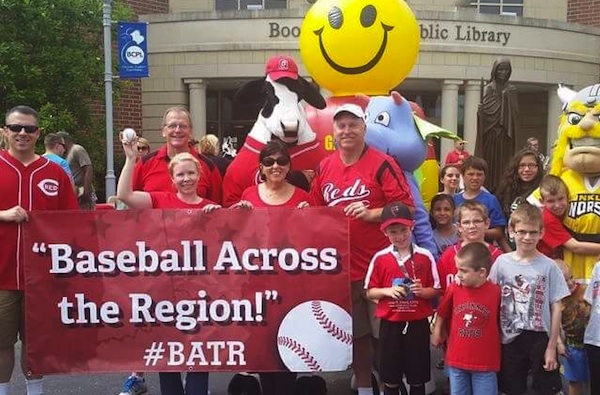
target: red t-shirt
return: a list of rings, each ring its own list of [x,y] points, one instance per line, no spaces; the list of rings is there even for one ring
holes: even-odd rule
[[[391,287],[396,279],[402,279],[407,277],[421,280],[422,287],[426,288],[431,287],[439,289],[440,285],[434,258],[428,250],[413,245],[413,252],[412,257],[405,257],[399,262],[393,254],[393,246],[388,247],[376,253],[370,263],[365,280],[365,287],[369,289],[374,288],[384,288]],[[382,319],[395,322],[420,320],[434,314],[430,300],[413,296],[396,300],[387,297],[379,300],[376,309],[376,316]]]
[[[567,231],[566,226],[562,223],[562,219],[553,214],[551,211],[544,207],[543,210],[543,215],[544,233],[541,239],[538,243],[537,247],[540,252],[552,259],[563,259],[563,250],[562,246],[569,240],[574,237]]]
[[[387,155],[370,147],[366,147],[358,161],[351,165],[347,166],[342,162],[339,152],[334,152],[320,163],[311,187],[311,203],[316,206],[344,207],[353,202],[362,202],[369,208],[381,208],[385,205],[392,202],[401,202],[414,208],[414,203],[406,180],[403,173],[393,159]],[[363,280],[370,261],[375,253],[389,245],[389,240],[380,229],[380,223],[350,218],[350,273],[352,281]]]
[[[456,164],[462,164],[464,160],[470,156],[470,155],[466,150],[464,151],[460,151],[455,150],[448,152],[448,153],[445,159],[445,165]]]
[[[27,211],[44,210],[78,210],[79,208],[70,178],[60,166],[43,157],[26,166],[10,155],[8,150],[0,151],[0,210],[6,210],[18,205]],[[0,290],[12,290],[23,289],[24,284],[23,271],[23,236],[21,224],[1,221],[0,226]]]
[[[241,200],[246,200],[253,204],[255,208],[280,207],[286,207],[295,208],[300,203],[304,201],[310,201],[310,195],[305,191],[299,188],[294,187],[294,192],[290,199],[286,202],[278,205],[273,205],[265,203],[260,197],[258,190],[258,185],[254,185],[249,187],[245,189],[241,197]]]
[[[454,278],[457,272],[455,257],[458,252],[462,247],[462,242],[459,243],[447,248],[442,254],[438,262],[437,267],[440,276],[442,293],[443,292],[454,282]],[[487,244],[492,258],[492,264],[503,252],[498,248],[491,244]]]
[[[259,176],[259,153],[267,144],[258,141],[249,136],[247,136],[244,144],[229,167],[223,180],[223,203],[226,208],[238,202],[246,188],[262,183]],[[318,165],[320,160],[319,141],[313,141],[304,144],[288,147],[288,151],[291,158],[291,170],[299,171],[304,170],[314,170]]]
[[[162,148],[147,155],[137,162],[134,170],[133,181],[133,190],[152,192],[156,191],[171,192],[177,192],[174,186],[169,173],[168,166],[171,159],[167,154],[167,147],[163,146]],[[221,193],[222,181],[220,172],[216,165],[209,159],[195,150],[189,152],[194,155],[200,164],[200,177],[197,190],[199,196],[207,198],[215,202],[221,202]]]
[[[447,320],[448,336],[447,351],[445,357],[446,365],[455,368],[474,371],[500,371],[500,351],[501,347],[499,323],[500,287],[487,280],[483,285],[477,288],[473,287],[457,286],[453,284],[449,287],[438,308],[439,316]]]
[[[216,204],[208,199],[204,198],[197,204],[189,204],[182,201],[178,198],[176,193],[168,192],[149,192],[152,202],[152,208],[171,209],[176,209],[180,208],[187,209],[200,209],[204,208],[207,204]]]

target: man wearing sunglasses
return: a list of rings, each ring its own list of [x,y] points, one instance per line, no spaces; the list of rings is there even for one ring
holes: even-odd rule
[[[361,107],[355,104],[345,104],[334,110],[333,135],[337,150],[321,161],[312,184],[311,195],[314,204],[318,206],[341,207],[350,219],[350,273],[353,310],[353,368],[356,378],[359,395],[372,394],[371,381],[372,342],[371,335],[378,338],[378,321],[374,318],[375,304],[367,300],[364,283],[369,263],[376,252],[388,246],[389,242],[380,229],[382,207],[393,202],[401,202],[410,207],[415,207],[409,187],[402,171],[393,158],[366,145],[365,138],[366,130],[365,115]]]
[[[7,144],[7,149],[0,152],[0,219],[0,395],[7,395],[15,360],[14,346],[18,337],[23,341],[24,297],[23,263],[22,252],[25,247],[21,244],[23,235],[22,223],[28,220],[28,213],[33,210],[77,210],[78,206],[69,177],[58,165],[35,153],[35,144],[40,135],[37,112],[28,106],[17,106],[7,112],[4,127],[2,132]],[[43,393],[41,375],[27,378],[27,394],[32,395],[39,395]]]
[[[83,146],[74,143],[72,136],[68,133],[64,131],[56,133],[64,139],[66,151],[66,158],[69,164],[74,181],[75,186],[77,189],[77,198],[79,203],[79,207],[83,210],[94,210],[97,198],[93,186],[93,180],[94,176],[92,163],[89,155],[87,151]]]

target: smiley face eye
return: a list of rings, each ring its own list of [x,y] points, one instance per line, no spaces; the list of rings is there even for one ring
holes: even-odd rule
[[[582,119],[581,115],[573,112],[572,112],[568,114],[567,119],[568,123],[572,125],[577,125],[581,120]]]
[[[367,5],[362,9],[360,19],[361,25],[366,28],[369,27],[373,25],[375,21],[377,16],[377,12],[376,8],[372,5]]]
[[[328,18],[330,26],[334,29],[340,29],[343,23],[343,15],[341,9],[335,6],[333,7],[332,7],[328,14]]]

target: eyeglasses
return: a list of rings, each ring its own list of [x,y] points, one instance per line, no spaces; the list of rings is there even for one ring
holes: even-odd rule
[[[519,164],[519,169],[534,169],[538,168],[538,165],[534,163],[522,163],[524,164]]]
[[[138,152],[148,151],[150,149],[147,147],[137,147]]]
[[[10,125],[6,125],[6,128],[10,130],[11,132],[18,133],[22,131],[20,130],[25,130],[26,133],[31,134],[36,132],[39,128],[38,126],[34,125],[28,125],[12,124],[8,124]]]
[[[285,166],[289,164],[291,160],[287,157],[281,156],[283,157],[274,158],[270,157],[266,157],[261,160],[261,164],[266,167],[270,167],[274,165],[276,163],[280,166]]]
[[[167,129],[172,131],[177,129],[178,128],[182,130],[187,130],[189,129],[189,125],[183,124],[174,123],[172,124],[168,124],[164,126],[167,128]]]
[[[482,224],[486,221],[482,220],[478,219],[479,220],[475,220],[469,221],[470,220],[461,221],[460,224],[461,225],[465,227],[467,227],[471,225],[473,225],[477,226]]]
[[[515,230],[515,232],[518,236],[522,238],[527,236],[528,235],[532,237],[534,237],[538,236],[541,232],[538,230],[529,231],[523,230]]]

